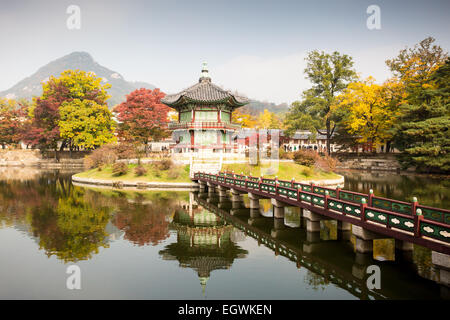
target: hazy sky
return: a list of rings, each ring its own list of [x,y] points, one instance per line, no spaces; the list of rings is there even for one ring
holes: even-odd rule
[[[428,36],[433,36],[447,52],[450,46],[450,1],[343,0],[289,1],[235,0],[217,1],[167,1],[110,0],[106,1],[49,0],[0,0],[0,32],[2,47],[0,54],[0,91],[5,90],[50,61],[74,51],[88,51],[98,63],[122,74],[126,80],[150,82],[170,94],[197,83],[202,61],[208,61],[212,81],[227,89],[236,90],[252,98],[280,103],[295,101],[308,85],[303,73],[306,52],[313,50],[338,51],[353,56],[356,70],[364,77],[371,75],[381,82],[390,75],[384,62],[406,46],[411,46]],[[368,5],[377,4],[381,10],[381,30],[369,30],[366,25]],[[69,30],[65,24],[69,16],[66,12],[68,5],[78,5],[81,10],[81,30]]]

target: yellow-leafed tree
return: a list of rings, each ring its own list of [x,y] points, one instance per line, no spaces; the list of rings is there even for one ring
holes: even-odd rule
[[[347,129],[349,133],[357,136],[360,143],[369,143],[373,148],[387,142],[392,136],[392,130],[393,124],[398,114],[398,106],[401,100],[401,91],[400,84],[393,80],[387,81],[382,85],[376,84],[374,78],[370,77],[363,81],[350,83],[343,93],[338,97],[337,102],[333,107],[333,111],[344,114],[342,123]]]

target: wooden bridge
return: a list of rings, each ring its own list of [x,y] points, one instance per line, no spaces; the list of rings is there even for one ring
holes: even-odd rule
[[[197,203],[217,215],[226,223],[231,225],[240,230],[263,246],[274,252],[275,256],[282,256],[296,264],[297,268],[305,268],[322,277],[325,282],[332,283],[359,298],[365,300],[404,299],[404,290],[408,291],[413,299],[421,299],[425,296],[429,297],[434,294],[435,287],[430,286],[425,289],[421,285],[428,280],[436,281],[432,273],[430,278],[426,275],[422,282],[417,277],[418,270],[413,266],[412,252],[405,252],[399,255],[401,266],[405,269],[398,269],[399,264],[386,264],[373,261],[369,256],[357,253],[354,259],[348,255],[349,231],[338,232],[336,241],[324,241],[308,238],[308,234],[304,228],[304,220],[300,219],[299,224],[286,226],[276,231],[277,227],[271,218],[263,216],[255,217],[252,213],[252,209],[242,208],[233,211],[230,199],[219,198],[217,194],[205,193],[195,193],[194,198]],[[373,289],[368,288],[366,282],[368,275],[366,271],[368,266],[376,263],[380,268],[383,275],[383,290]]]
[[[379,238],[395,238],[397,249],[412,250],[412,243],[433,249],[433,259],[443,261],[443,268],[450,268],[450,211],[443,209],[420,205],[416,199],[412,202],[406,202],[374,196],[373,192],[366,194],[335,188],[330,188],[296,182],[241,175],[227,172],[220,172],[216,174],[197,172],[192,179],[199,182],[201,188],[219,189],[223,193],[230,188],[234,196],[248,192],[251,206],[258,207],[258,199],[263,198],[271,199],[274,206],[274,218],[284,218],[284,206],[295,206],[300,208],[303,215],[308,218],[308,231],[317,231],[320,226],[320,220],[327,219],[337,220],[340,227],[349,230],[351,223],[353,233],[356,237],[356,250],[361,253],[372,251],[372,240]]]

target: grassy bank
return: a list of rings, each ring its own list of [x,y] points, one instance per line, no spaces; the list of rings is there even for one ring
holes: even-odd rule
[[[191,182],[189,175],[189,165],[175,165],[166,170],[162,170],[153,164],[146,164],[142,165],[147,170],[146,174],[139,176],[135,173],[136,164],[128,164],[128,173],[121,175],[114,175],[111,165],[104,167],[100,170],[96,168],[80,173],[76,174],[77,177],[104,180],[126,181],[133,182]],[[224,164],[221,170],[228,171],[234,171],[236,173],[243,173],[247,175],[257,176],[264,175],[264,177],[273,178],[277,175],[280,180],[290,180],[293,178],[298,181],[307,180],[315,180],[336,179],[340,176],[331,172],[327,172],[296,164],[292,162],[280,162],[277,170],[273,170],[267,165],[261,165],[253,166],[247,163]]]
[[[262,174],[268,178],[273,178],[276,176],[281,180],[290,180],[293,178],[298,181],[305,180],[313,180],[336,179],[341,177],[334,173],[315,169],[305,166],[299,165],[293,162],[279,162],[278,169],[275,166],[272,171],[269,165],[261,165],[253,166],[247,163],[227,164],[223,164],[222,170],[233,171],[239,174],[243,172],[244,174],[258,177]]]
[[[129,164],[127,173],[123,175],[115,175],[112,170],[112,165],[106,166],[99,171],[97,168],[76,174],[77,177],[104,180],[126,181],[155,182],[191,182],[189,175],[189,165],[174,166],[167,170],[161,170],[152,164],[147,164],[141,165],[148,170],[145,175],[138,176],[135,172],[136,164]]]
[[[332,172],[327,172],[300,165],[293,162],[280,162],[277,169],[275,166],[272,170],[269,165],[261,165],[253,166],[247,163],[224,164],[221,170],[233,171],[238,174],[242,172],[247,175],[258,177],[262,174],[268,178],[275,178],[276,175],[281,180],[290,180],[293,178],[298,181],[305,180],[314,180],[335,179],[339,179],[338,175]]]

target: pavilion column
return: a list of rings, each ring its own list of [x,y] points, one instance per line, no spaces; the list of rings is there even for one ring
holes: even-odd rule
[[[191,148],[190,146],[191,151],[194,151],[195,139],[194,130],[189,130],[190,134]]]

